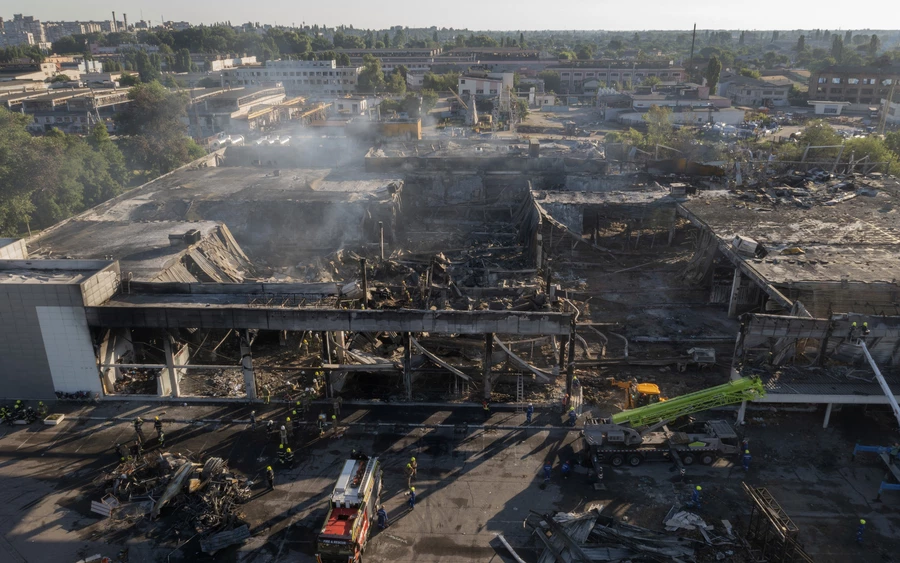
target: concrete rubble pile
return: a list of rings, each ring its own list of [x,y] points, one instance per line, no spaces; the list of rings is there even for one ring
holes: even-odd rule
[[[545,548],[538,558],[538,563],[571,562],[643,561],[670,562],[703,561],[713,559],[720,560],[723,554],[733,555],[734,551],[726,547],[735,544],[731,539],[717,537],[712,533],[713,528],[696,515],[684,511],[668,515],[666,520],[667,532],[660,532],[628,524],[614,518],[602,515],[599,508],[582,514],[560,513],[545,517],[536,525],[532,525],[539,547]],[[681,529],[691,532],[695,537],[686,537],[673,533]]]
[[[121,378],[116,380],[114,385],[116,394],[157,394],[157,379],[160,375],[161,370],[154,368],[130,368],[121,370]]]
[[[149,454],[123,462],[102,478],[103,504],[115,507],[109,514],[111,518],[134,523],[139,520],[165,518],[167,531],[174,532],[177,537],[199,537],[204,552],[211,553],[229,545],[242,542],[250,536],[249,531],[239,506],[249,500],[252,482],[228,468],[224,459],[210,456],[203,464],[192,462],[183,455],[167,452]]]

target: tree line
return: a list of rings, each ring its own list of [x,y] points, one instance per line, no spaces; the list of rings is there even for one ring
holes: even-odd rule
[[[165,173],[207,153],[188,137],[182,121],[189,101],[185,94],[167,90],[156,81],[136,86],[129,91],[130,102],[124,111],[115,116],[119,137],[114,142],[103,123],[94,124],[87,136],[67,134],[55,129],[40,135],[33,135],[27,130],[32,118],[0,107],[0,236],[17,236],[35,229],[42,229],[118,195],[128,187]]]

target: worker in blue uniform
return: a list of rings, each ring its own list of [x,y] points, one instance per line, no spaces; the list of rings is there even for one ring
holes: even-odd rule
[[[571,468],[570,462],[566,461],[562,463],[561,469],[561,473],[563,478],[566,479],[568,478]]]
[[[408,504],[410,508],[410,509],[414,509],[416,500],[416,496],[415,487],[410,487],[409,492],[409,497]]]
[[[697,485],[694,490],[692,494],[691,501],[692,506],[699,510],[702,506],[702,498],[701,494],[702,488],[701,486]]]
[[[544,482],[547,483],[549,482],[551,478],[552,466],[550,462],[549,461],[544,464],[543,468],[544,474]]]
[[[574,407],[570,407],[568,413],[569,420],[567,424],[571,427],[575,427],[577,419],[577,414],[575,411]]]
[[[743,467],[745,471],[749,470],[750,463],[752,458],[750,453],[749,450],[745,450],[743,454],[741,459]]]
[[[377,513],[376,511],[378,525],[379,529],[385,529],[387,526],[388,517],[385,509],[383,505],[379,507]]]
[[[861,545],[863,540],[863,536],[865,529],[866,525],[866,521],[864,519],[860,519],[858,527],[856,533],[856,542]]]
[[[526,410],[526,422],[527,424],[531,424],[534,411],[534,407],[532,403],[529,403],[529,404]]]

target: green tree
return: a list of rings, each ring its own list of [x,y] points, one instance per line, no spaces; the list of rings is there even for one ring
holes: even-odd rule
[[[647,145],[652,146],[658,144],[668,144],[674,129],[671,122],[671,110],[667,107],[661,107],[654,105],[641,117],[647,126]]]
[[[386,89],[393,94],[400,95],[405,94],[407,86],[406,81],[399,69],[395,69],[389,76],[386,82]]]
[[[76,54],[84,52],[86,49],[86,43],[84,39],[78,39],[73,36],[66,36],[54,41],[51,46],[53,53],[58,54]]]
[[[52,78],[51,83],[70,82],[73,80],[66,74],[61,74],[63,73],[59,74],[58,74]]]
[[[369,54],[365,54],[363,60],[363,69],[360,73],[357,84],[358,89],[362,92],[374,92],[378,89],[384,88],[385,84],[385,78],[382,69],[380,59],[376,58]]]
[[[351,61],[349,56],[345,53],[342,52],[337,54],[336,62],[337,66],[346,67],[351,66]]]
[[[546,70],[538,73],[537,78],[544,80],[545,92],[550,92],[559,93],[561,90],[561,79],[559,74],[554,71]]]
[[[119,79],[120,86],[125,87],[131,87],[136,86],[141,83],[139,76],[125,72],[123,72]]]
[[[192,63],[191,59],[190,52],[187,48],[182,48],[175,53],[174,62],[174,68],[175,72],[190,72]]]
[[[831,51],[831,55],[834,59],[840,63],[843,59],[844,43],[840,36],[835,34],[832,43]]]
[[[211,77],[204,77],[196,83],[196,87],[207,88],[215,88],[221,86],[221,81]]]
[[[160,68],[156,66],[147,53],[143,51],[139,51],[136,55],[136,68],[142,82],[150,82],[160,80],[161,76]]]
[[[870,58],[875,58],[880,48],[881,43],[879,38],[876,34],[872,34],[868,46],[868,54]]]
[[[126,136],[129,157],[139,166],[156,174],[166,173],[190,161],[203,155],[204,151],[186,136],[186,127],[181,119],[185,116],[189,100],[185,93],[168,91],[156,81],[132,87],[128,95],[131,102],[122,113],[117,114],[116,119],[121,133]]]
[[[798,53],[802,53],[806,50],[805,39],[805,35],[800,35],[798,39],[797,44],[794,50]]]
[[[593,58],[593,46],[587,44],[583,44],[577,49],[576,54],[577,58],[581,60],[589,60]]]
[[[652,87],[657,86],[661,83],[661,79],[656,76],[649,76],[645,78],[641,81],[641,86],[647,86]]]
[[[439,95],[433,90],[427,89],[423,89],[420,94],[421,94],[422,100],[421,104],[422,108],[422,113],[426,114],[436,107],[439,100]]]
[[[717,94],[717,85],[719,81],[722,65],[718,57],[713,56],[708,63],[705,75],[711,96]]]
[[[90,133],[86,139],[89,145],[103,156],[107,163],[110,176],[120,185],[127,185],[129,174],[123,154],[110,138],[106,125],[102,123],[98,123],[92,128]],[[110,196],[118,195],[118,192]]]
[[[886,133],[884,143],[885,141],[885,146],[895,154],[895,159],[900,157],[900,131],[895,131]]]

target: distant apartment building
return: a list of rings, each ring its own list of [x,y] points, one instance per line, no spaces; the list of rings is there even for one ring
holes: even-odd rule
[[[355,92],[361,67],[338,67],[334,61],[268,60],[264,65],[244,66],[222,71],[222,86],[267,86],[282,85],[288,95],[292,97],[297,95],[327,97],[340,96]]]
[[[788,79],[758,79],[736,75],[721,80],[718,86],[718,94],[731,100],[734,105],[754,107],[785,106],[789,105],[788,96],[791,90],[792,84]]]
[[[86,21],[88,22],[72,21],[61,21],[59,22],[45,22],[44,26],[47,40],[52,43],[66,36],[83,35],[93,33],[98,33],[103,31],[103,26],[100,22]]]
[[[852,104],[863,105],[878,104],[882,98],[887,98],[892,88],[900,79],[900,65],[893,65],[881,67],[871,66],[838,66],[827,67],[817,72],[811,73],[809,85],[809,98],[813,100],[849,102],[853,110]]]
[[[628,61],[598,61],[580,61],[570,62],[549,66],[548,70],[556,72],[560,75],[561,84],[559,93],[570,94],[583,94],[585,82],[596,81],[602,87],[610,88],[617,84],[621,86],[627,83],[635,85],[639,84],[650,77],[656,77],[662,82],[683,82],[686,76],[683,68],[672,66],[670,61],[635,63]]]
[[[15,14],[12,20],[3,21],[0,17],[0,34],[6,42],[6,46],[10,46],[26,44],[42,44],[47,42],[45,31],[41,21],[31,16],[24,16],[21,14]]]

